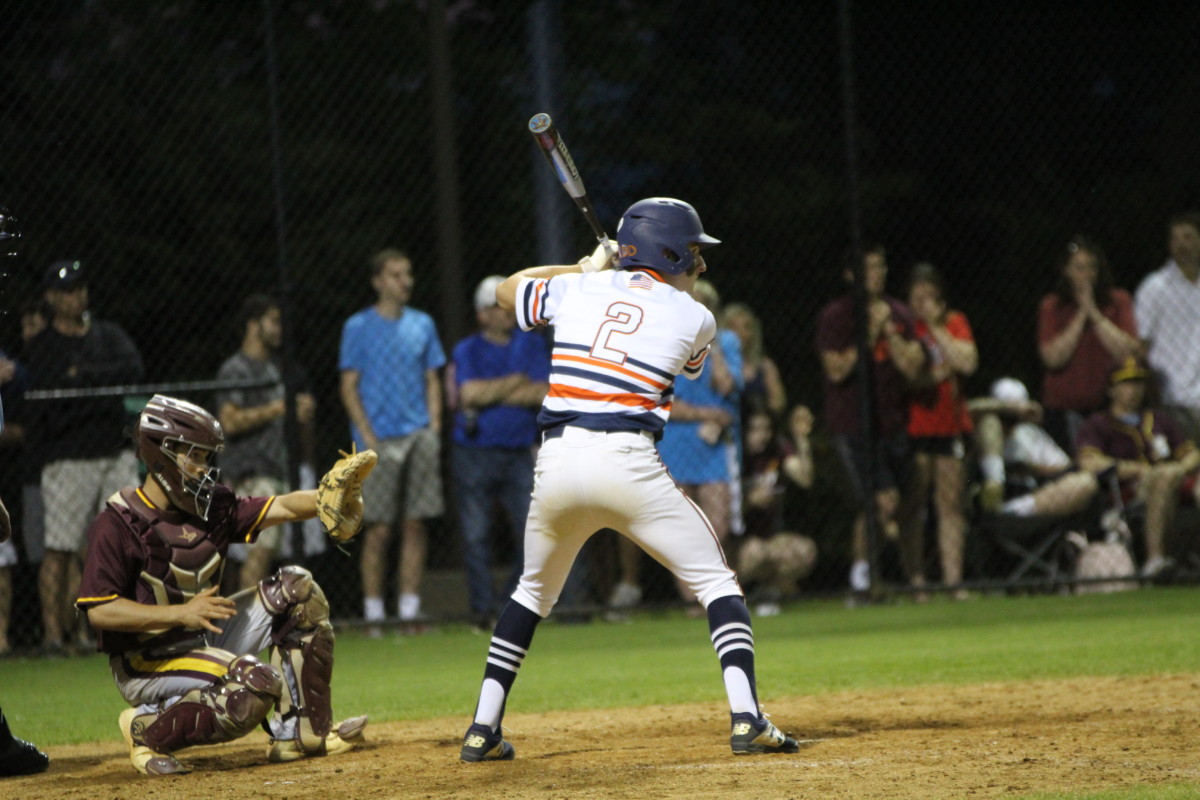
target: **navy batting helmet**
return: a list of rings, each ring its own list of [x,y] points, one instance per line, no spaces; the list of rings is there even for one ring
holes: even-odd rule
[[[0,258],[13,257],[18,254],[22,235],[17,218],[4,206],[0,206]]]
[[[698,214],[690,204],[673,198],[649,198],[636,202],[624,213],[618,227],[617,237],[619,246],[620,267],[625,269],[643,267],[669,274],[681,274],[691,268],[695,260],[689,248],[690,243],[704,248],[719,244],[719,240],[705,234]]]

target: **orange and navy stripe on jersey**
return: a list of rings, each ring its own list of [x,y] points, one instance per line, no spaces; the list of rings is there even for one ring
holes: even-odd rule
[[[525,329],[548,324],[555,330],[550,385],[537,420],[544,430],[566,424],[597,430],[644,430],[658,435],[669,418],[676,374],[693,379],[701,373],[716,326],[711,313],[687,294],[666,283],[654,272],[603,271],[598,273],[562,275],[551,279],[525,279],[517,286],[517,322]]]

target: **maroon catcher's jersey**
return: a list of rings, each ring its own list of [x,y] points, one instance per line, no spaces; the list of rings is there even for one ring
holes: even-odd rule
[[[181,605],[208,587],[219,585],[230,542],[255,542],[260,532],[260,525],[275,497],[237,498],[229,487],[219,484],[214,490],[207,521],[172,508],[158,509],[139,488],[127,488],[110,497],[104,510],[93,521],[88,532],[88,552],[76,605],[84,610],[122,598],[149,605]],[[151,632],[98,631],[98,649],[107,653],[121,653],[132,650],[150,651],[168,649],[173,644],[198,638],[204,632],[179,627]]]

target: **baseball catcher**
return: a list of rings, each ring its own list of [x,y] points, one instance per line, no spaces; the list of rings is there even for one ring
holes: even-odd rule
[[[119,691],[130,706],[118,718],[135,769],[149,776],[170,775],[191,771],[173,755],[184,747],[233,741],[261,725],[270,733],[267,760],[277,762],[344,753],[362,742],[366,715],[334,722],[331,698],[334,639],[326,597],[308,570],[286,565],[256,585],[227,598],[218,594],[227,548],[234,541],[252,542],[269,526],[320,516],[331,536],[340,543],[355,535],[362,516],[361,484],[376,460],[373,451],[347,454],[324,478],[319,489],[266,497],[239,497],[221,482],[214,461],[224,444],[223,428],[208,411],[191,403],[156,394],[140,415],[134,430],[136,450],[148,473],[143,485],[116,492],[90,526],[88,553],[77,603],[98,633],[98,649],[106,654]],[[269,648],[269,660],[256,656]]]

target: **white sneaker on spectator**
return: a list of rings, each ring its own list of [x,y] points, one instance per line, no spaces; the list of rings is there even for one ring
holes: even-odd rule
[[[625,582],[620,582],[613,588],[608,605],[612,608],[625,609],[635,607],[640,603],[642,596],[642,591],[639,586]]]
[[[1154,556],[1145,562],[1140,571],[1140,577],[1147,579],[1155,578],[1170,568],[1174,565],[1174,560],[1161,556]]]
[[[849,575],[849,580],[850,588],[856,592],[867,592],[870,588],[870,567],[867,561],[863,560],[853,562]]]
[[[642,589],[637,585],[622,581],[616,584],[611,592],[604,618],[609,622],[627,622],[630,618],[628,610],[634,608],[640,603],[642,596]]]

